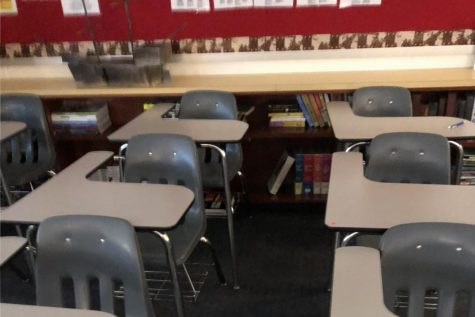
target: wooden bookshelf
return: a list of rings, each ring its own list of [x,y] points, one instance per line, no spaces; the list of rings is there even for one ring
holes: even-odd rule
[[[295,95],[305,93],[350,93],[361,86],[380,85],[394,85],[407,87],[415,94],[423,94],[422,102],[427,95],[428,100],[440,98],[443,94],[461,93],[475,90],[475,71],[471,69],[442,69],[438,70],[383,71],[359,72],[347,72],[288,74],[207,76],[193,76],[175,77],[170,84],[154,87],[139,88],[117,87],[96,87],[78,88],[75,83],[64,79],[40,80],[1,80],[1,93],[32,93],[40,95],[44,104],[47,117],[62,104],[64,99],[98,99],[107,101],[112,126],[102,134],[86,135],[53,135],[57,152],[57,171],[65,167],[88,151],[95,150],[109,150],[116,151],[120,145],[108,141],[107,135],[111,133],[143,112],[143,103],[166,102],[177,102],[185,91],[197,89],[208,89],[225,90],[235,93],[239,105],[252,105],[256,110],[247,118],[250,128],[242,141],[244,157],[243,169],[246,179],[249,201],[253,203],[300,203],[323,204],[326,200],[326,195],[294,195],[293,191],[294,169],[292,168],[283,186],[275,196],[268,194],[266,184],[276,162],[284,150],[288,151],[291,155],[297,153],[331,153],[337,150],[337,142],[331,128],[270,128],[267,113],[269,104],[287,103],[296,102]],[[466,148],[475,149],[475,139],[460,142]]]

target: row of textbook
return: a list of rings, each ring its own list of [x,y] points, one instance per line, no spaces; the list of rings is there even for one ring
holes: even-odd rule
[[[294,193],[296,195],[308,195],[312,194],[317,195],[328,193],[331,165],[331,154],[296,153],[294,158],[289,155],[287,151],[284,151],[277,163],[268,181],[267,185],[269,193],[276,195],[278,191],[288,174],[293,165],[295,170]]]
[[[463,162],[462,171],[460,183],[462,185],[475,185],[475,151],[469,151],[471,152],[466,152],[464,155]]]
[[[55,111],[51,113],[51,120],[53,129],[56,134],[99,134],[105,132],[111,125],[111,123],[107,102],[66,100],[65,100],[62,105]]]
[[[458,94],[452,93],[442,95],[435,99],[424,102],[421,100],[422,96],[420,93],[414,93],[412,102],[414,110],[413,112],[415,116],[446,116],[463,118],[473,122],[475,122],[475,93]]]
[[[330,102],[330,98],[329,94],[325,93],[310,93],[306,94],[300,94],[296,95],[297,101],[300,108],[309,127],[330,127],[331,123],[327,109],[327,103]]]

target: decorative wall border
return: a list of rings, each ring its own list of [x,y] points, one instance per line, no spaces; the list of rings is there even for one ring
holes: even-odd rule
[[[244,37],[197,39],[172,40],[172,50],[176,54],[246,52],[269,51],[288,51],[311,50],[340,49],[374,48],[389,47],[431,46],[450,45],[475,45],[475,29],[462,29],[458,30],[403,31],[396,32],[353,33],[282,36]],[[78,53],[82,55],[94,55],[94,45],[90,40],[80,42],[38,43],[26,44],[12,43],[0,44],[0,57],[5,58],[58,56],[64,53]],[[122,55],[130,54],[130,43],[123,41],[108,41],[97,43],[99,54]],[[146,43],[157,43],[161,40],[149,41],[140,40],[133,45],[142,45]]]

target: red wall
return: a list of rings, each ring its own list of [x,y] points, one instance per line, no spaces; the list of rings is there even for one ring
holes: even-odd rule
[[[130,0],[130,8],[133,24],[135,39],[156,39],[166,37],[185,22],[185,27],[175,35],[174,39],[187,38],[224,37],[270,35],[318,34],[333,33],[449,29],[475,29],[475,0],[382,0],[382,5],[377,7],[357,7],[342,9],[336,7],[273,9],[245,9],[225,11],[214,11],[203,13],[182,13],[171,12],[169,0]],[[17,0],[19,14],[15,16],[1,16],[1,43],[18,42],[22,43],[89,40],[85,27],[84,17],[63,17],[60,0]],[[127,40],[127,30],[123,7],[120,0],[99,0],[102,14],[92,19],[98,40]]]

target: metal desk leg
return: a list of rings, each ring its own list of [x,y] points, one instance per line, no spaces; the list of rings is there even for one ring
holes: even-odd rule
[[[169,264],[170,271],[174,287],[174,291],[175,301],[177,312],[178,317],[183,317],[185,316],[184,312],[184,308],[182,296],[178,280],[176,264],[175,258],[171,241],[169,237],[166,233],[162,233],[158,231],[153,231],[162,241],[166,249],[167,253],[167,257]]]

